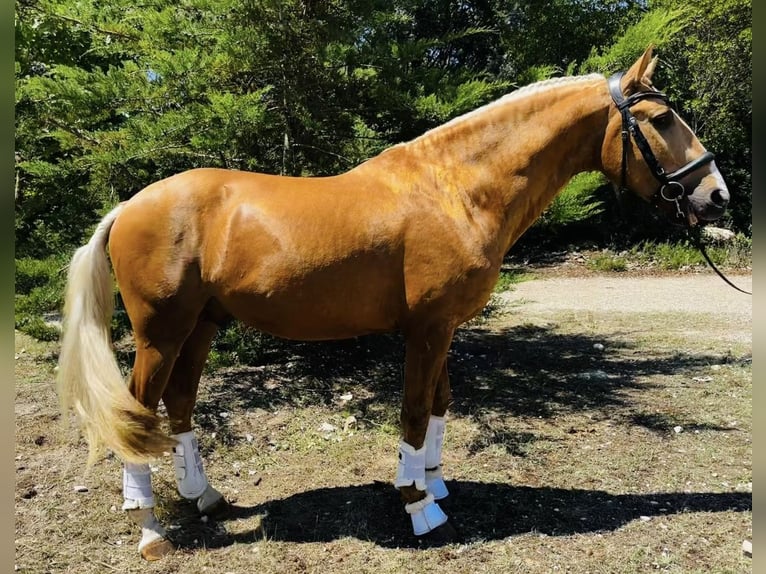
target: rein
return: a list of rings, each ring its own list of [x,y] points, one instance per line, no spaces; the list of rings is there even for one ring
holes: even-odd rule
[[[752,295],[752,292],[744,290],[733,283],[718,269],[709,256],[702,241],[700,233],[687,224],[686,228],[689,236],[704,258],[709,265],[723,281],[736,290],[745,294]]]
[[[621,82],[624,72],[619,72],[612,75],[608,80],[610,94],[622,117],[622,154],[620,192],[627,192],[627,155],[631,136],[650,170],[660,186],[651,199],[653,205],[658,206],[661,200],[674,203],[676,208],[676,219],[684,222],[689,236],[711,268],[729,285],[738,291],[752,296],[752,293],[737,287],[714,265],[703,244],[699,233],[694,233],[681,206],[681,200],[691,194],[680,181],[685,176],[714,160],[714,153],[707,151],[671,173],[667,173],[658,161],[641,130],[636,119],[630,111],[630,107],[645,99],[658,99],[667,104],[669,100],[667,95],[658,91],[636,92],[626,97],[622,95]]]

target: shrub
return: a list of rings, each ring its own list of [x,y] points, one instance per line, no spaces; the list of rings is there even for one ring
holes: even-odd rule
[[[593,193],[607,181],[599,172],[586,172],[577,175],[571,179],[567,186],[558,194],[536,222],[536,226],[544,228],[553,228],[562,227],[568,224],[580,222],[600,214],[603,210],[602,202],[595,198]]]
[[[47,317],[55,316],[61,311],[66,277],[66,265],[68,260],[65,255],[57,255],[42,259],[23,258],[16,260],[15,288],[15,327],[35,338],[48,341],[58,339],[59,329],[52,321],[46,321]]]
[[[233,322],[219,331],[212,344],[207,363],[207,369],[212,370],[237,364],[256,364],[263,363],[267,354],[274,346],[275,339],[267,334],[250,328],[239,322]]]
[[[16,315],[16,328],[34,338],[41,341],[54,341],[58,339],[61,331],[55,326],[46,322],[42,317],[25,314],[21,315]]]
[[[65,269],[69,259],[61,254],[43,259],[35,259],[27,257],[15,260],[15,290],[16,294],[29,294],[34,288],[43,286],[47,284],[59,284],[63,286],[63,282],[65,278]]]

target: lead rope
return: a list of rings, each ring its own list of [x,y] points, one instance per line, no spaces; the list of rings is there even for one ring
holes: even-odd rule
[[[699,250],[708,264],[729,286],[742,293],[752,295],[752,292],[744,290],[734,284],[718,269],[709,256],[700,237],[702,233],[698,232],[695,233],[691,226],[689,225],[687,219],[687,229],[689,236],[692,240],[692,241]]]

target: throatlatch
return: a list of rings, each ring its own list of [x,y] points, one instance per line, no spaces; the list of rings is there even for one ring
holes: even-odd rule
[[[425,473],[426,489],[430,495],[431,493],[435,500],[440,500],[445,498],[450,494],[443,479],[441,465],[442,450],[446,428],[446,422],[444,417],[438,417],[432,415],[429,420],[425,440],[426,453],[425,464]]]

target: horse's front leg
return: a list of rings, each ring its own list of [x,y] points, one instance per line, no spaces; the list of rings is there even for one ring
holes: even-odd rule
[[[442,539],[454,539],[455,531],[448,523],[448,518],[436,501],[433,493],[427,490],[426,473],[427,447],[426,438],[439,379],[445,366],[446,357],[452,338],[454,329],[440,326],[406,333],[406,348],[404,393],[401,414],[402,436],[399,447],[399,460],[395,485],[399,490],[406,511],[410,516],[414,534],[419,537],[433,532],[432,537]]]

